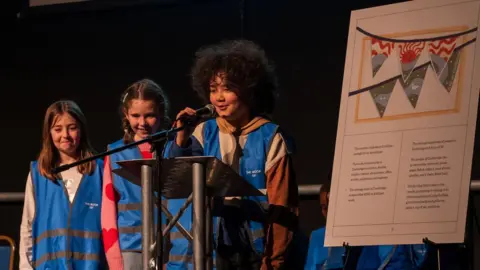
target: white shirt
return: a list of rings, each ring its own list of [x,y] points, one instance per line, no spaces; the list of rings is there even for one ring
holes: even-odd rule
[[[25,191],[24,207],[20,229],[19,259],[19,270],[29,270],[33,269],[31,264],[32,256],[32,226],[35,215],[35,203],[34,192],[32,183],[31,172],[30,172],[27,179]],[[83,175],[79,173],[77,167],[73,167],[61,173],[61,175],[63,182],[68,194],[70,203],[72,203]]]

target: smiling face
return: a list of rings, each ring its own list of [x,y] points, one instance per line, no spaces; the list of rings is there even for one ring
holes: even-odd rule
[[[68,113],[63,113],[56,116],[50,129],[50,133],[52,141],[56,149],[59,151],[61,159],[65,159],[61,157],[67,156],[75,159],[79,155],[77,150],[80,144],[81,136],[80,126],[75,119]]]
[[[242,124],[246,121],[248,122],[249,112],[248,107],[241,101],[239,97],[234,90],[227,87],[226,81],[224,77],[220,72],[218,75],[213,78],[210,82],[210,101],[215,107],[218,116],[224,118],[228,121],[233,122],[238,122]]]
[[[129,103],[128,109],[124,113],[128,121],[130,126],[134,133],[134,140],[137,141],[144,139],[149,135],[156,132],[160,125],[160,115],[154,101],[150,100],[132,99]]]

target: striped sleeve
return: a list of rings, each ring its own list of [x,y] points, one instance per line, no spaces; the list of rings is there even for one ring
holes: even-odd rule
[[[284,265],[288,249],[293,240],[294,231],[297,226],[298,220],[298,189],[290,155],[288,153],[286,142],[280,134],[276,134],[273,140],[267,157],[266,168],[266,179],[267,193],[270,206],[269,213],[269,222],[267,230],[265,253],[262,264],[262,270],[269,269],[281,269]]]

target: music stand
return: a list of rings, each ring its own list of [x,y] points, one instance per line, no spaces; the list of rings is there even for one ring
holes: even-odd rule
[[[160,179],[155,179],[152,181],[157,181],[161,180],[161,186],[162,194],[165,198],[170,199],[187,198],[193,192],[193,234],[194,268],[196,270],[213,269],[213,258],[212,260],[213,247],[212,243],[213,239],[212,209],[211,202],[213,197],[258,196],[266,195],[255,188],[234,171],[227,165],[215,157],[209,156],[198,156],[196,157],[182,157],[167,159],[162,159],[159,168],[161,168]],[[152,183],[142,179],[149,176],[146,172],[148,166],[150,168],[155,165],[155,160],[137,160],[121,161],[117,162],[121,167],[125,176],[129,174],[134,176],[126,179],[137,185],[142,185],[142,194],[146,193],[151,194],[145,191],[146,187],[152,187]],[[150,223],[142,224],[142,233],[144,227]],[[154,184],[153,187],[157,187],[160,185]],[[144,213],[150,213],[148,210]],[[206,242],[206,233],[208,237]],[[148,244],[144,238],[144,242]]]

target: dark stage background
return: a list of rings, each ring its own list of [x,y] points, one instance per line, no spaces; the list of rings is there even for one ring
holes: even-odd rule
[[[119,139],[122,133],[118,109],[120,94],[128,84],[145,77],[155,80],[168,92],[172,103],[172,116],[185,106],[198,107],[203,105],[190,88],[188,74],[195,50],[200,46],[226,39],[243,37],[259,43],[276,64],[281,86],[281,91],[274,118],[296,141],[295,167],[299,184],[316,184],[328,182],[326,175],[332,166],[350,13],[353,10],[403,1],[334,1],[328,5],[320,1],[215,0],[173,1],[113,7],[100,0],[98,6],[72,5],[27,11],[18,15],[22,2],[9,1],[15,4],[1,10],[5,20],[1,41],[4,48],[0,50],[2,117],[1,133],[3,145],[0,192],[23,192],[30,161],[35,159],[41,147],[41,127],[45,110],[53,102],[59,99],[72,99],[78,102],[88,119],[92,141],[98,151],[104,151],[107,143]],[[11,235],[17,242],[22,209],[22,204],[0,204],[0,234]],[[301,202],[301,227],[306,234],[324,224],[317,199]],[[480,176],[475,158],[472,178]]]

